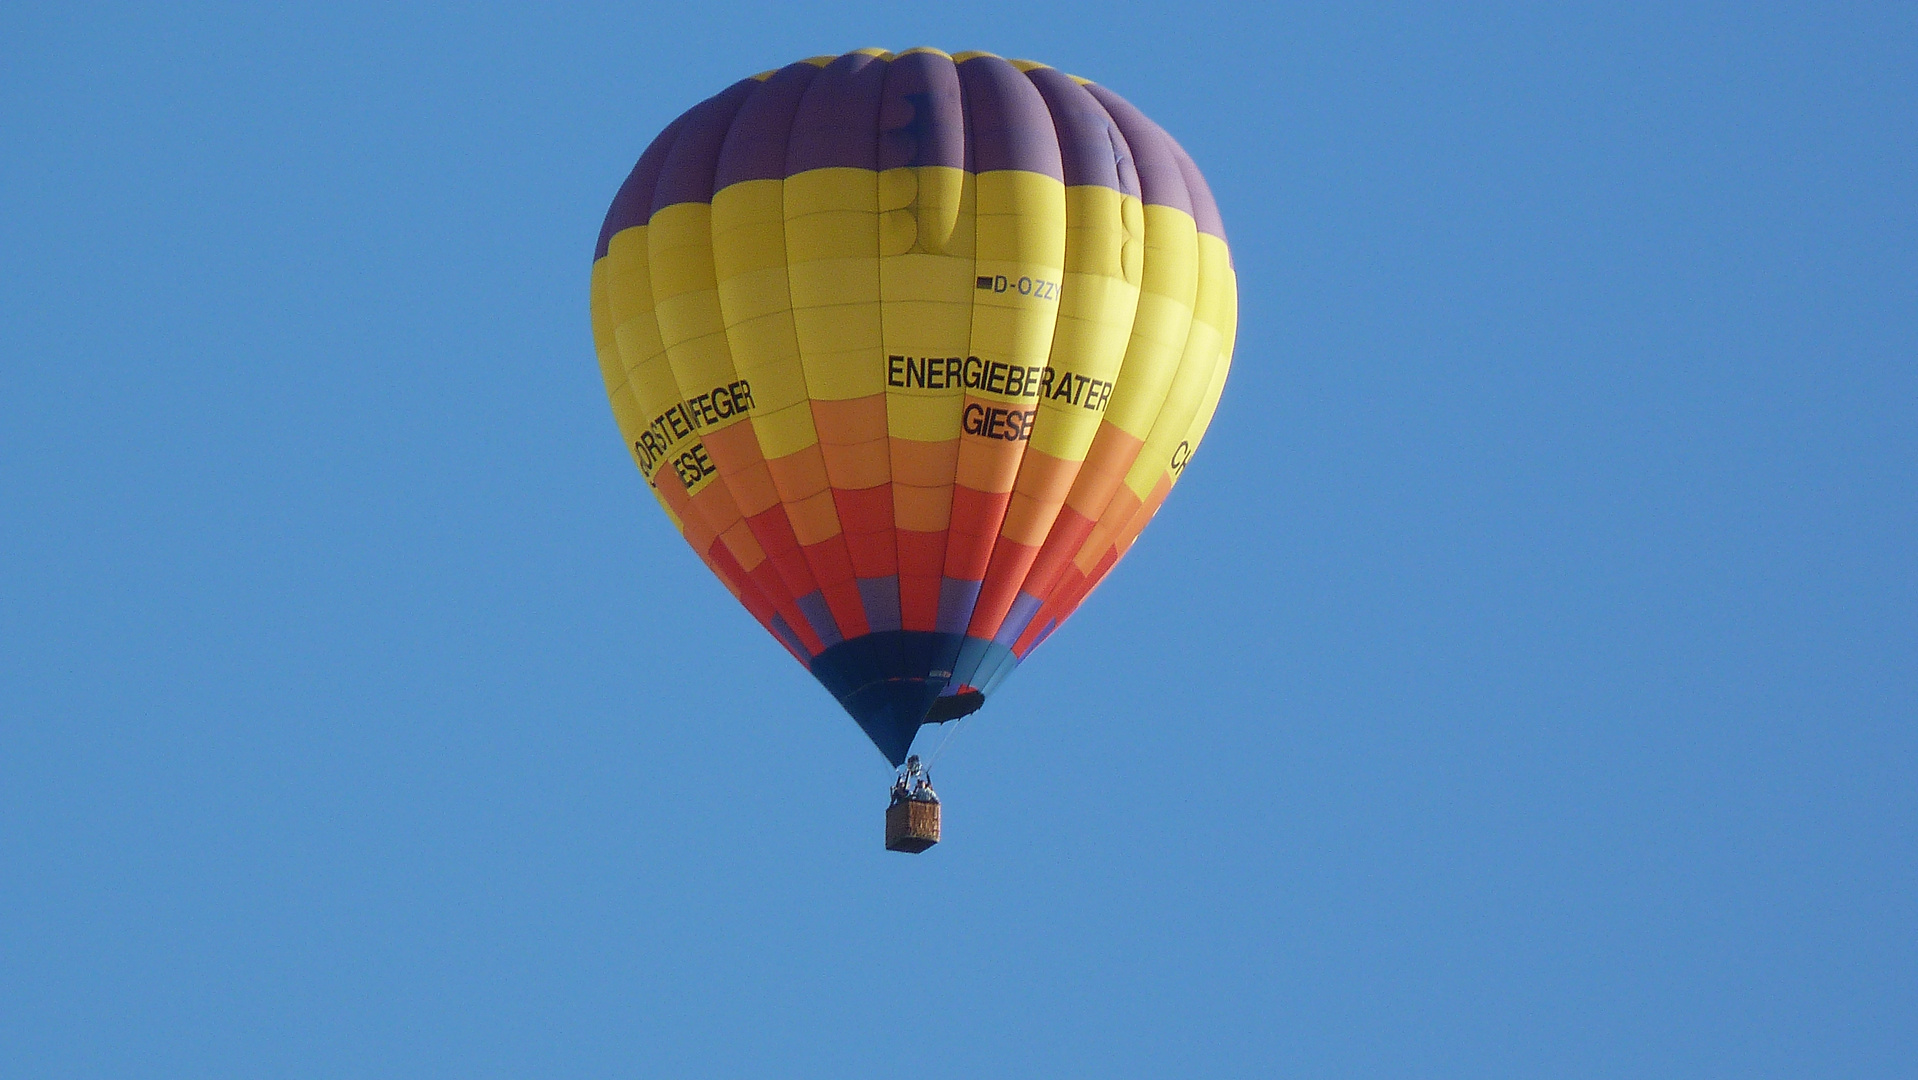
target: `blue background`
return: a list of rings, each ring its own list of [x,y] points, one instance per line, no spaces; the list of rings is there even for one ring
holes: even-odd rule
[[[1918,1050],[1918,559],[1918,199],[1918,16],[1909,5],[1359,8],[1317,15],[1253,4],[965,3],[946,10],[849,2],[789,5],[103,7],[7,5],[0,23],[0,1051],[7,1077],[862,1076],[917,1060],[919,1076],[1911,1076]],[[618,444],[590,349],[587,266],[603,208],[647,140],[677,112],[742,75],[815,53],[924,43],[1034,57],[1113,86],[1178,136],[1212,180],[1234,245],[1243,298],[1235,368],[1211,436],[1160,518],[1114,577],[962,733],[939,766],[948,842],[914,859],[879,849],[887,768],[849,719],[711,580],[665,522]]]

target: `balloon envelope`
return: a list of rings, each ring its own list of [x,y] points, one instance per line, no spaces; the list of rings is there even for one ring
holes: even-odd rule
[[[1236,284],[1219,214],[1203,178],[1178,143],[1113,92],[1039,64],[918,49],[814,58],[742,80],[680,116],[651,143],[615,197],[599,237],[591,280],[592,327],[607,392],[629,451],[670,519],[728,591],[838,699],[892,763],[901,763],[919,726],[974,710],[1113,568],[1178,480],[1211,419],[1227,373],[1236,321]]]

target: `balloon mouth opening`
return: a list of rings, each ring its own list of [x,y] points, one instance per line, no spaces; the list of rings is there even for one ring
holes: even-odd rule
[[[942,723],[964,717],[979,709],[984,703],[984,695],[976,689],[966,686],[959,689],[956,693],[936,698],[925,717],[924,723]]]

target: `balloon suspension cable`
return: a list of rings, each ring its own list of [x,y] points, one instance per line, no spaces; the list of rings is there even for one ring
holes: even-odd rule
[[[952,726],[948,729],[926,762],[927,769],[936,764],[954,738],[970,717],[967,715],[952,722]]]

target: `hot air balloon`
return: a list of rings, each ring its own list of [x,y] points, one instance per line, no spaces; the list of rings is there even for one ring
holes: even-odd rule
[[[1236,328],[1236,281],[1219,213],[1200,171],[1171,137],[1111,90],[1037,63],[921,48],[812,58],[744,79],[683,113],[653,140],[614,197],[598,239],[591,277],[592,324],[601,373],[624,442],[667,516],[726,589],[837,699],[895,768],[905,762],[918,729],[972,713],[1113,569],[1183,473],[1220,400]]]

